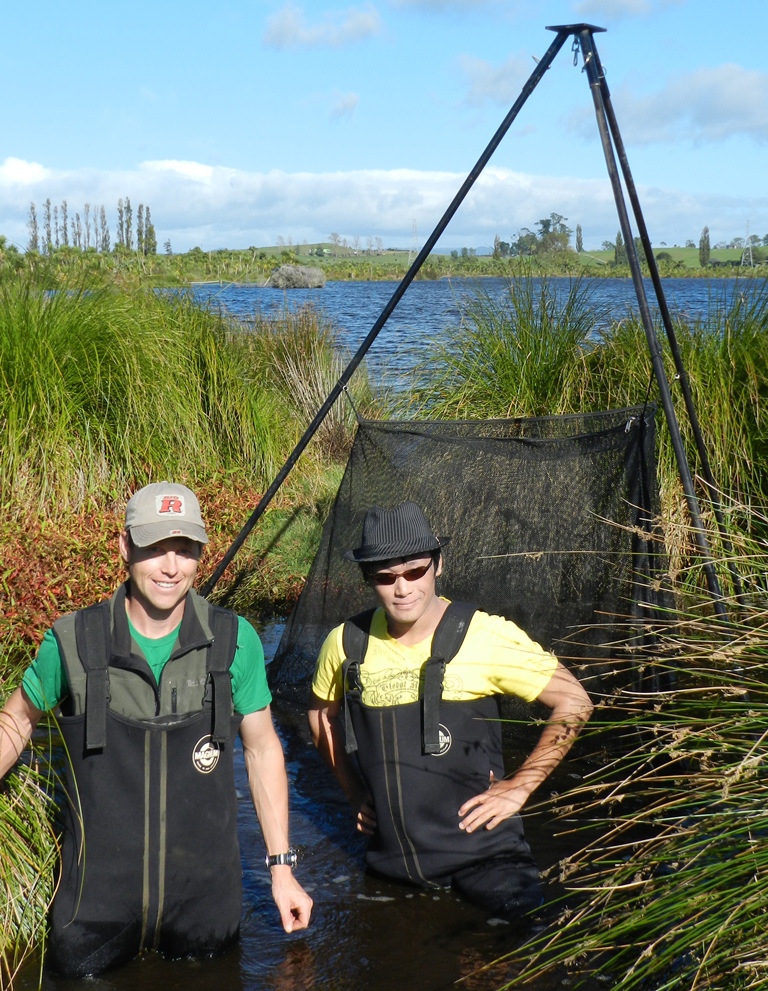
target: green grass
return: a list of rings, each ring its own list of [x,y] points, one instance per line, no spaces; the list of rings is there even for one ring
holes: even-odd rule
[[[590,282],[574,279],[565,291],[560,282],[531,277],[510,281],[506,293],[494,300],[481,291],[464,306],[460,327],[423,368],[409,410],[431,418],[484,418],[589,412],[635,405],[658,395],[645,333],[637,317],[610,323],[590,297]],[[764,414],[768,399],[768,294],[765,283],[750,282],[729,306],[712,304],[708,319],[692,324],[679,317],[672,320],[716,482],[735,498],[733,513],[748,527],[757,517],[745,517],[742,506],[768,504],[768,419]],[[665,519],[676,568],[685,562],[689,549],[685,534],[687,511],[669,433],[661,410],[658,415],[658,465]],[[662,348],[679,421],[694,472],[700,467],[668,347]],[[665,341],[662,327],[656,327],[661,342]],[[593,330],[603,325],[599,337]]]
[[[51,798],[54,776],[50,764],[51,741],[44,728],[35,737],[29,762],[8,775],[0,787],[0,987],[12,987],[14,977],[30,950],[44,942],[46,912],[53,895],[58,849],[53,826],[53,804]],[[30,658],[30,653],[15,653],[12,662],[5,647],[0,652],[0,702],[4,702]]]
[[[694,273],[711,277],[718,275],[744,275],[740,270],[721,266],[740,265],[742,254],[742,249],[712,248],[710,254],[710,266],[703,271],[700,265],[698,248],[689,248],[677,246],[655,245],[653,249],[654,258],[660,255],[669,255],[673,264],[664,266],[663,259],[660,265],[663,275],[675,275],[686,276]],[[579,257],[585,263],[594,262],[602,266],[612,266],[615,257],[613,249],[609,250],[585,250]],[[625,274],[629,275],[628,266],[624,266]],[[640,256],[642,261],[644,256],[641,251]]]
[[[130,487],[164,476],[187,480],[193,486],[221,473],[236,472],[256,486],[270,481],[310,419],[309,411],[337,374],[341,362],[330,326],[314,310],[255,320],[247,331],[218,312],[197,307],[188,295],[70,284],[53,293],[44,293],[30,280],[0,283],[0,417],[4,442],[0,451],[0,503],[49,514],[122,497]],[[327,456],[334,458],[349,440],[354,419],[341,405],[317,440]],[[364,373],[357,376],[354,391],[363,408],[370,400]]]

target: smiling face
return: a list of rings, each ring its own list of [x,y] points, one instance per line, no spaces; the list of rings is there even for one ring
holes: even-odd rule
[[[370,565],[366,570],[368,582],[386,613],[390,635],[406,643],[417,643],[433,633],[447,605],[436,595],[435,581],[442,571],[442,558],[435,559],[428,553],[402,558],[391,559]]]
[[[196,573],[201,551],[200,543],[185,537],[170,537],[147,547],[137,547],[131,542],[127,532],[120,534],[120,549],[123,559],[128,567],[130,582],[130,594],[127,604],[128,616],[140,632],[147,632],[146,623],[160,624],[171,629],[181,621],[186,596],[192,586]]]

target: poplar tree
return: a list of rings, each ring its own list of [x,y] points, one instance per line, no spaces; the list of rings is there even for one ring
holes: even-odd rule
[[[711,251],[709,230],[708,226],[705,226],[702,231],[699,243],[698,253],[700,266],[704,268],[708,267],[710,260],[710,251]]]
[[[100,226],[100,250],[104,253],[108,253],[110,250],[110,233],[106,215],[105,207],[102,205],[99,212]]]
[[[142,255],[146,254],[144,242],[145,237],[144,230],[144,206],[140,202],[137,212],[136,238],[137,246],[137,252]]]
[[[43,224],[45,240],[44,246],[44,252],[50,254],[51,252],[53,243],[52,239],[51,220],[51,202],[50,198],[47,198],[44,204]]]
[[[69,245],[68,224],[67,205],[67,201],[63,199],[61,206],[61,238],[62,244],[65,248]]]
[[[132,211],[129,197],[126,197],[124,203],[124,208],[125,226],[124,230],[125,234],[125,246],[131,251],[133,247],[132,220]]]
[[[85,235],[84,242],[84,246],[87,250],[90,246],[91,239],[90,216],[90,203],[84,203],[84,231]]]
[[[576,250],[579,254],[583,252],[583,241],[582,228],[580,224],[577,224],[575,232],[575,242]]]
[[[117,207],[117,221],[116,242],[116,246],[125,245],[125,230],[124,207],[122,198],[119,197]]]
[[[40,245],[39,242],[39,230],[35,202],[30,203],[28,219],[28,224],[29,238],[27,248],[27,252],[39,252]]]
[[[148,205],[145,212],[144,231],[144,253],[147,255],[157,255],[157,241],[155,229],[151,219],[150,209]]]
[[[627,263],[627,254],[621,231],[618,231],[616,238],[614,252],[614,261],[616,265],[625,264]]]
[[[54,240],[55,248],[58,249],[60,245],[59,234],[58,205],[54,205],[53,210],[53,226]]]

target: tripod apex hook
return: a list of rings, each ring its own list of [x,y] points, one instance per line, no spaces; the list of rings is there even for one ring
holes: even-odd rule
[[[579,23],[577,24],[550,26],[546,26],[545,30],[566,34],[580,34],[586,31],[593,33],[604,33],[608,29],[587,23]]]

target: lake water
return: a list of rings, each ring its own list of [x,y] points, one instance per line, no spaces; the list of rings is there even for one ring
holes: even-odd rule
[[[374,382],[394,389],[407,386],[410,374],[428,352],[432,342],[446,339],[460,325],[463,303],[480,291],[496,299],[506,290],[509,281],[500,278],[458,279],[412,282],[369,351],[367,361]],[[340,344],[352,353],[357,350],[395,292],[398,282],[327,282],[323,289],[282,291],[256,285],[222,284],[204,284],[193,287],[199,302],[217,306],[245,322],[256,314],[273,315],[309,304],[321,311],[338,327]],[[765,288],[762,280],[671,278],[662,281],[670,313],[692,320],[704,318],[715,309],[727,306],[735,293],[751,292]],[[638,308],[632,279],[586,279],[585,283],[597,313],[607,312],[611,318],[620,319]],[[565,278],[549,279],[559,293],[567,293],[570,282]],[[650,305],[655,310],[655,298],[650,280],[644,280]]]

